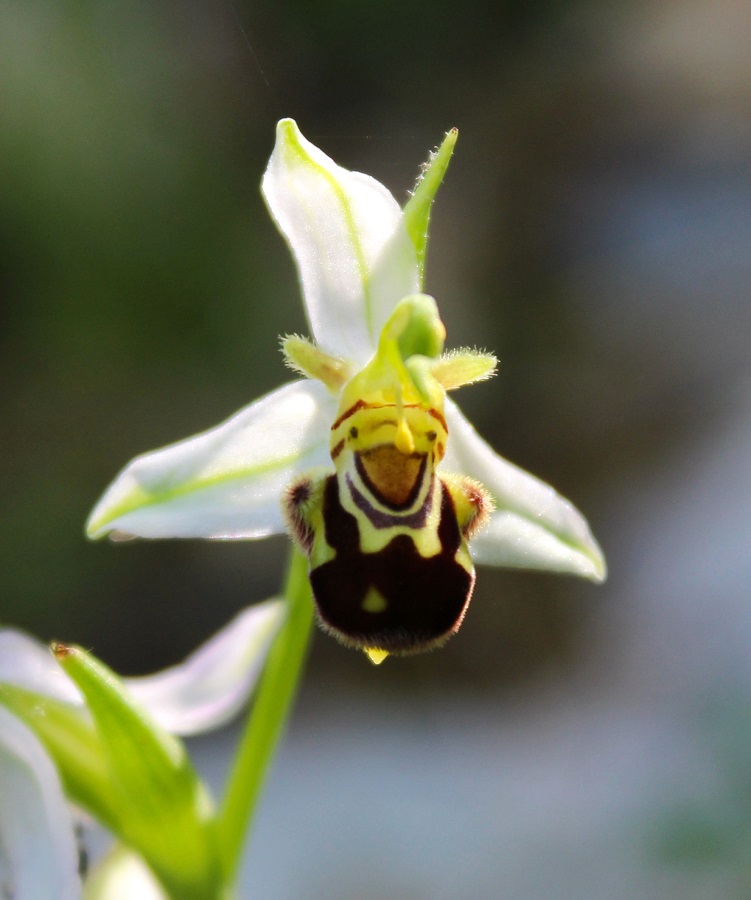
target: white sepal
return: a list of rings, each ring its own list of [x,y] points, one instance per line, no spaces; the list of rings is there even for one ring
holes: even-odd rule
[[[496,508],[488,523],[471,542],[472,557],[479,564],[550,570],[574,574],[600,582],[606,577],[606,564],[601,550],[581,513],[550,486],[499,456],[479,435],[453,402],[447,398],[446,407],[449,436],[446,456],[442,466],[447,472],[458,472],[475,478],[489,490],[495,502]]]
[[[78,856],[70,810],[64,798],[58,775],[48,755],[30,729],[0,705],[0,896],[22,900],[39,900],[44,897],[59,900],[78,900],[81,888],[78,873]]]
[[[133,697],[147,708],[163,728],[174,734],[190,735],[204,732],[220,726],[231,720],[248,699],[264,664],[269,647],[285,615],[286,605],[283,599],[275,599],[246,608],[180,664],[151,675],[123,679]]]
[[[372,177],[344,169],[303,137],[293,119],[279,121],[275,147],[262,182],[262,191],[272,215],[290,247],[296,262],[309,321],[315,339],[326,352],[364,364],[373,352],[381,327],[399,299],[420,289],[416,250],[403,224],[402,210],[387,189]]]
[[[89,536],[96,539],[109,533],[116,537],[245,539],[262,537],[284,531],[280,502],[283,490],[301,471],[328,463],[328,431],[335,412],[335,402],[324,386],[307,380],[290,383],[257,400],[214,429],[135,458],[112,483],[91,514],[86,529]]]

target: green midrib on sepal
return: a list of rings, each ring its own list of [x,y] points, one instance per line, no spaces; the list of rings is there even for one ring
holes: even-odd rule
[[[597,583],[603,583],[607,577],[607,565],[602,551],[592,535],[588,533],[589,541],[589,546],[575,537],[549,524],[545,523],[498,500],[495,494],[490,490],[488,491],[496,513],[506,512],[519,518],[544,531],[564,547],[568,548],[591,562],[593,566],[593,574],[577,573],[581,576],[586,577]]]
[[[311,159],[297,140],[298,130],[293,120],[283,120],[279,125],[280,130],[284,130],[287,138],[283,146],[289,160],[293,160],[314,170],[329,186],[341,208],[349,240],[351,244],[363,292],[364,316],[367,331],[372,343],[376,341],[373,303],[370,288],[370,279],[365,252],[359,237],[359,231],[348,195],[334,176],[322,166]],[[311,209],[302,196],[298,196],[298,203],[308,211],[308,219],[314,223],[316,219],[315,211]]]
[[[140,485],[134,486],[128,496],[114,506],[107,509],[106,515],[93,518],[87,523],[86,530],[87,537],[94,538],[102,536],[101,532],[112,522],[132,512],[152,506],[159,506],[192,494],[240,481],[257,477],[294,465],[306,457],[315,453],[325,442],[321,441],[307,448],[304,453],[289,454],[255,466],[207,476],[201,476],[174,486],[148,489]]]

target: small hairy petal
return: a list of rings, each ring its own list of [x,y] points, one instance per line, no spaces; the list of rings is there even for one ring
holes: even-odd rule
[[[343,359],[329,355],[323,351],[309,339],[298,335],[287,335],[281,339],[281,347],[286,365],[303,377],[319,380],[336,396],[351,375],[351,367]]]
[[[457,349],[444,354],[431,365],[432,374],[445,390],[453,390],[460,387],[488,379],[494,375],[497,367],[497,359],[493,354],[469,349]]]
[[[446,471],[462,473],[476,479],[489,490],[496,507],[487,523],[471,544],[473,559],[481,564],[562,571],[602,582],[606,576],[606,564],[602,553],[581,513],[550,486],[499,456],[477,433],[453,402],[447,399],[446,410],[449,433],[448,447],[443,466]]]

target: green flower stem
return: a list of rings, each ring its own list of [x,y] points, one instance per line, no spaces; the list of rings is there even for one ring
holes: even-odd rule
[[[289,607],[287,617],[271,649],[228,782],[218,822],[220,846],[226,881],[230,885],[236,880],[246,839],[265,779],[296,695],[307,652],[313,617],[312,598],[307,573],[307,560],[296,548],[292,554],[285,591]]]

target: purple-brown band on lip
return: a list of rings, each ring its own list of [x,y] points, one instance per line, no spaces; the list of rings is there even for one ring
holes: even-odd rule
[[[359,510],[365,514],[373,527],[379,530],[396,526],[418,529],[424,527],[432,510],[433,491],[429,489],[424,502],[418,509],[410,514],[387,513],[375,508],[353,483],[349,475],[346,475],[346,482],[351,498]],[[433,482],[431,476],[431,487]]]

